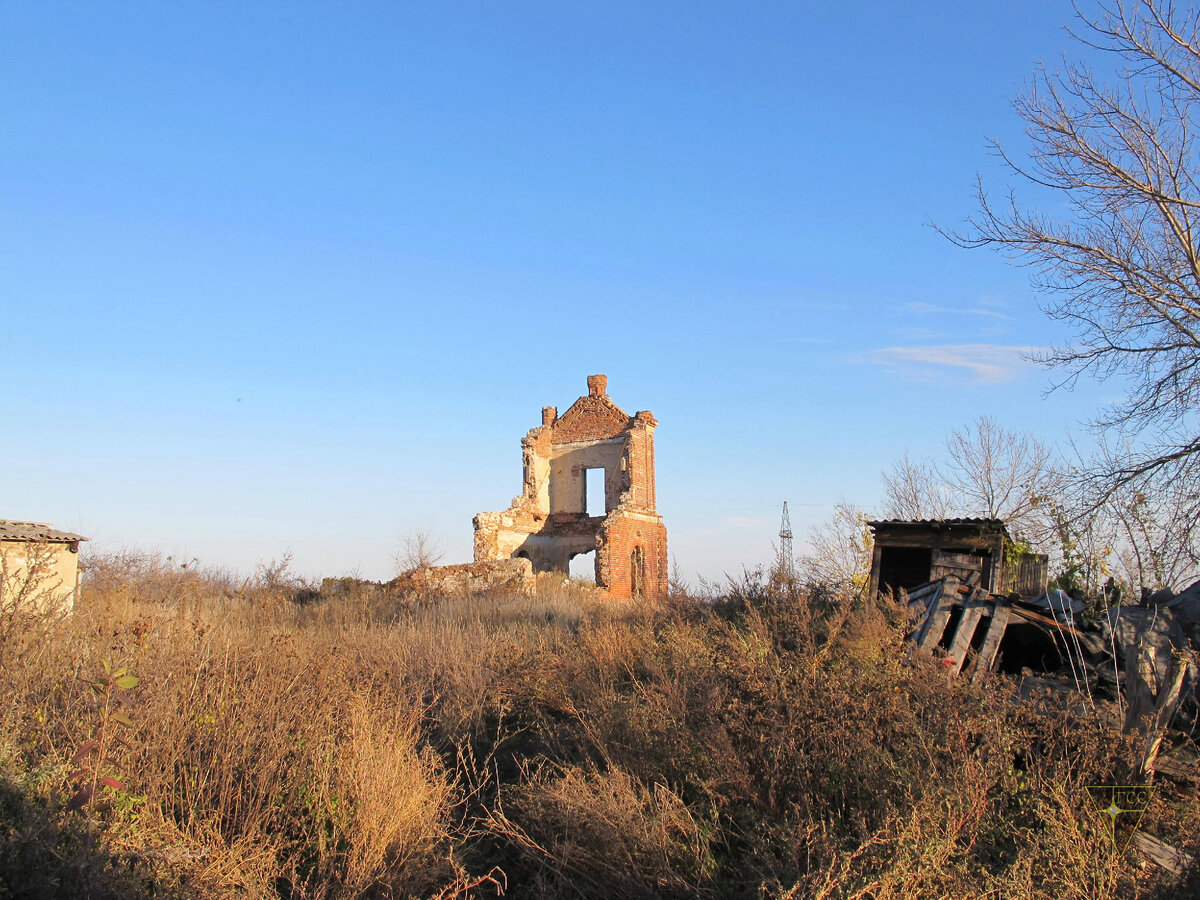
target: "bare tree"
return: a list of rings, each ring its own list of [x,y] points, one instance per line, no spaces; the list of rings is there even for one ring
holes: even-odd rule
[[[1076,488],[1062,493],[1047,511],[1053,533],[1046,545],[1060,587],[1077,588],[1095,596],[1106,581],[1119,597],[1136,601],[1139,596],[1165,588],[1180,590],[1200,577],[1200,522],[1191,513],[1186,484],[1157,478],[1140,480],[1138,487],[1126,486],[1108,492],[1105,501],[1095,506],[1094,497]]]
[[[969,427],[958,428],[951,432],[946,443],[949,460],[943,472],[947,488],[966,514],[1007,521],[1011,528],[1032,536],[1042,528],[1041,512],[1058,487],[1053,464],[1053,454],[1045,444],[1028,433],[1013,432],[1003,427],[990,417],[982,416]]]
[[[1193,485],[1187,497],[1193,511],[1199,506],[1200,434],[1196,411],[1200,406],[1200,163],[1195,137],[1200,121],[1200,11],[1168,0],[1115,0],[1076,10],[1079,24],[1071,36],[1081,45],[1107,54],[1117,65],[1106,76],[1081,63],[1066,63],[1060,71],[1039,67],[1029,88],[1013,103],[1032,146],[1023,162],[995,143],[993,149],[1020,181],[1066,212],[1058,217],[1018,203],[1014,194],[998,205],[978,186],[979,211],[962,231],[945,233],[962,247],[993,247],[1032,271],[1032,282],[1043,295],[1046,314],[1073,327],[1074,339],[1039,358],[1063,374],[1054,387],[1071,386],[1080,376],[1119,380],[1127,393],[1092,422],[1098,431],[1120,434],[1125,453],[1100,455],[1080,476],[1092,491],[1089,507],[1095,510],[1110,494],[1149,476]]]
[[[906,451],[901,459],[894,463],[890,471],[882,474],[885,490],[884,504],[882,513],[885,517],[907,520],[940,519],[953,515],[954,504],[947,492],[943,477],[935,463],[929,460],[912,460]]]
[[[947,438],[945,461],[911,460],[907,453],[883,477],[885,489],[884,514],[894,518],[915,519],[971,516],[1005,520],[1013,532],[1040,544],[1048,533],[1047,513],[1050,500],[1060,489],[1051,449],[1031,435],[1006,429],[990,417],[983,416],[967,427],[954,429]]]

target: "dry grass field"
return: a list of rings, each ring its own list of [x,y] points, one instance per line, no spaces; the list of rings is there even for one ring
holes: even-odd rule
[[[605,604],[579,585],[545,585],[534,598],[509,596],[383,601],[366,594],[324,603],[277,568],[247,583],[145,554],[92,557],[75,615],[15,619],[4,632],[0,712],[0,897],[535,897],[1036,898],[1091,900],[1200,896],[1196,866],[1176,878],[1112,847],[1086,797],[1086,785],[1130,782],[1137,748],[1053,696],[1018,705],[1003,679],[979,689],[905,653],[900,612],[819,590],[787,595],[750,576],[718,604],[681,596],[666,605]],[[1197,852],[1200,801],[1163,784],[1140,828]]]

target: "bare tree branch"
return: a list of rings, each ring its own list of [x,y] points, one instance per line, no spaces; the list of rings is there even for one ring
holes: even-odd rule
[[[904,456],[894,464],[889,472],[882,473],[885,490],[885,497],[882,511],[883,517],[908,520],[941,519],[953,515],[953,504],[935,464],[927,460],[913,461],[906,451]]]
[[[1019,203],[1011,193],[1005,205],[995,206],[978,184],[979,210],[961,230],[941,230],[960,247],[992,247],[1031,271],[1031,281],[1042,294],[1045,313],[1073,327],[1073,341],[1036,358],[1065,375],[1056,386],[1072,386],[1080,376],[1120,380],[1127,395],[1100,412],[1092,423],[1099,433],[1114,431],[1127,451],[1122,458],[1101,454],[1090,474],[1094,504],[1146,477],[1169,479],[1196,475],[1192,463],[1200,454],[1200,256],[1200,157],[1193,136],[1200,118],[1200,11],[1164,0],[1115,0],[1076,10],[1080,26],[1071,35],[1084,46],[1110,53],[1118,66],[1101,76],[1085,65],[1070,64],[1057,71],[1039,68],[1030,87],[1013,102],[1029,140],[1028,157],[1022,162],[994,142],[993,149],[1016,178],[1069,210],[1056,218]]]

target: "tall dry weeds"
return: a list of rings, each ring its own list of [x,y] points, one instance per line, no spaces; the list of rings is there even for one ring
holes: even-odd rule
[[[1129,778],[1137,749],[1055,696],[1020,705],[1002,679],[981,690],[904,651],[901,611],[828,592],[781,592],[750,576],[719,603],[606,604],[579,590],[545,585],[537,597],[431,598],[420,604],[318,603],[296,586],[247,582],[154,558],[131,555],[95,563],[74,616],[44,619],[7,638],[8,665],[0,689],[0,896],[360,897],[505,896],[922,897],[1182,897],[1196,867],[1176,880],[1108,851],[1084,788]],[[129,709],[132,747],[113,756],[129,789],[106,794],[87,820],[65,809],[70,761],[95,714],[83,680],[106,658],[130,667],[141,680]],[[1197,799],[1164,786],[1142,826],[1170,843],[1186,843],[1200,818]]]

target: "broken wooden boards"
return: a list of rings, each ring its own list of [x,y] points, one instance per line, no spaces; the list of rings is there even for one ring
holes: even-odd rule
[[[981,620],[987,619],[987,627],[977,651],[972,677],[976,679],[993,666],[1009,618],[1011,606],[1006,598],[993,596],[979,586],[979,571],[967,571],[963,580],[955,575],[948,575],[915,589],[908,596],[910,613],[918,623],[912,638],[917,647],[931,652],[941,644],[947,649],[942,661],[948,670],[956,674],[962,670],[975,641]],[[945,640],[948,625],[957,611],[957,619],[952,632]]]
[[[916,588],[907,595],[909,609],[916,626],[911,638],[918,648],[932,652],[940,647],[946,652],[941,661],[950,672],[957,673],[968,667],[973,681],[981,680],[996,664],[1002,640],[1014,616],[1043,630],[1057,635],[1079,637],[1079,631],[1055,616],[1046,615],[1035,606],[1012,597],[990,593],[980,587],[980,572],[968,570],[963,578],[950,574]],[[967,667],[973,651],[975,660]]]
[[[1114,607],[1098,622],[1084,622],[1079,616],[1082,605],[1064,596],[1030,601],[988,593],[979,587],[979,572],[967,572],[962,580],[953,573],[915,588],[906,596],[914,628],[909,637],[916,648],[929,652],[952,674],[967,672],[974,683],[983,679],[998,665],[1002,640],[1009,635],[1004,645],[1005,671],[1023,673],[1021,697],[1028,685],[1085,693],[1089,706],[1113,700],[1117,722],[1125,732],[1139,731],[1145,738],[1141,767],[1143,773],[1182,771],[1180,779],[1195,779],[1195,765],[1180,764],[1179,749],[1170,738],[1171,725],[1184,710],[1183,720],[1196,724],[1195,686],[1200,672],[1200,661],[1176,611],[1167,607]],[[1069,668],[1069,680],[1038,677]],[[1029,648],[1039,642],[1048,648],[1045,656],[1030,655]],[[1160,750],[1166,746],[1165,757],[1159,766]],[[1032,659],[1030,669],[1022,663]]]

